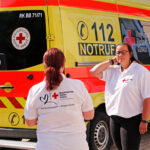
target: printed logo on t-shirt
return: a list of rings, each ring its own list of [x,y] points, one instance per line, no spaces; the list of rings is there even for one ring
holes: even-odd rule
[[[44,94],[46,95],[40,96],[39,100],[40,98],[40,101],[44,103],[44,105],[48,103],[52,103],[57,104],[54,100],[53,102],[52,100],[51,96],[52,98],[51,93],[47,94]],[[56,97],[56,93],[52,96],[54,96],[55,99]]]
[[[59,97],[59,93],[55,92],[53,93],[46,94],[42,96],[40,96],[40,101],[44,103],[45,104],[49,103],[53,103],[57,104],[57,101]]]
[[[69,103],[69,99],[70,100],[74,98],[74,92],[72,91],[64,91],[62,92],[55,92],[51,93],[51,92],[47,94],[45,94],[41,96],[40,96],[39,100],[43,103],[44,103],[44,108],[47,109],[45,106],[48,102],[49,104],[48,108],[54,108],[58,107],[58,106],[59,101],[58,103],[59,99],[61,103],[62,100],[67,102],[68,101],[68,103],[64,105],[63,103],[60,107],[64,107],[71,106],[75,105],[70,101]],[[49,106],[51,105],[52,107]]]
[[[62,100],[66,100],[73,99],[74,92],[72,91],[65,91],[63,92],[59,92],[60,96],[61,101]]]
[[[52,98],[57,99],[59,95],[59,93],[58,95],[55,91],[52,95]]]
[[[125,78],[121,81],[124,83],[128,83],[134,79],[130,78]]]
[[[45,105],[47,103],[49,98],[48,94],[44,94],[46,95],[42,96],[39,98],[41,102],[43,102]]]

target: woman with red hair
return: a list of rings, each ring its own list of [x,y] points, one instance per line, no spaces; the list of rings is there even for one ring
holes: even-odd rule
[[[89,150],[88,145],[86,139],[86,128],[84,120],[91,120],[94,116],[94,112],[92,100],[82,82],[78,80],[65,78],[64,71],[65,62],[65,58],[63,52],[56,48],[53,48],[47,51],[46,51],[43,58],[43,62],[45,67],[45,76],[44,80],[38,84],[34,85],[30,90],[28,96],[25,108],[25,112],[24,114],[26,121],[27,125],[32,126],[37,125],[37,146],[36,150]]]

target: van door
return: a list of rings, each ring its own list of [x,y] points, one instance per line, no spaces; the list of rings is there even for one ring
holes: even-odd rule
[[[107,3],[108,6],[106,8],[106,3],[99,1],[92,1],[90,6],[88,9],[87,4],[82,5],[76,2],[76,6],[79,8],[71,8],[68,2],[60,1],[60,7],[62,22],[63,35],[64,45],[64,50],[66,58],[66,72],[71,78],[75,78],[80,79],[85,82],[87,82],[87,87],[90,92],[98,92],[101,87],[99,87],[96,90],[92,84],[90,89],[89,84],[89,77],[91,77],[87,68],[88,66],[92,66],[100,62],[105,61],[113,57],[114,57],[116,44],[121,43],[121,35],[116,5],[111,3]]]
[[[64,49],[66,58],[68,58],[66,62],[67,63],[67,67],[81,67],[92,66],[97,63],[103,61],[107,60],[113,57],[115,53],[115,50],[116,44],[121,42],[121,36],[119,24],[117,11],[115,3],[114,1],[114,4],[108,3],[106,8],[106,3],[99,1],[91,1],[93,2],[87,1],[92,4],[88,8],[86,3],[83,5],[84,1],[83,0],[82,4],[75,2],[76,3],[75,8],[71,8],[68,2],[60,1],[60,6],[62,21],[63,34],[64,44]],[[108,8],[109,10],[111,12],[108,12]]]
[[[43,70],[41,73],[39,69],[43,68],[41,64],[43,55],[47,48],[46,37],[46,17],[47,15],[46,6],[43,6],[35,8],[29,11],[29,7],[22,7],[19,11],[19,8],[13,10],[12,7],[9,11],[8,8],[4,11],[6,9],[1,9],[0,14],[0,74],[0,78],[1,76],[0,83],[0,127],[4,127],[23,128],[27,127],[23,119],[24,107],[29,88],[34,84],[43,80]]]

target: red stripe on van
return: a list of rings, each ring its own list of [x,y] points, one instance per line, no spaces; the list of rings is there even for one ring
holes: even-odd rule
[[[59,2],[61,6],[75,7],[78,8],[90,9],[97,10],[106,11],[113,12],[117,12],[116,4],[104,2],[102,2],[94,0],[60,0]]]
[[[145,65],[145,66],[150,72],[150,65]]]
[[[122,5],[117,5],[112,3],[102,2],[94,0],[60,0],[60,5],[63,6],[79,8],[95,10],[110,12],[118,12],[117,10],[117,6],[120,14],[121,13],[135,16],[147,17],[150,17],[150,10],[140,9],[141,8],[130,7]]]
[[[148,10],[137,8],[120,5],[118,5],[118,7],[119,13],[131,15],[135,16],[146,17],[150,17],[150,10]]]
[[[104,92],[105,90],[105,82],[101,80],[100,80],[97,78],[92,76],[89,72],[89,70],[92,68],[90,67],[77,67],[73,68],[66,68],[65,71],[66,75],[69,74],[70,76],[70,78],[77,79],[81,80],[83,82],[87,89],[89,93],[91,93]]]
[[[32,6],[46,6],[46,0],[1,0],[1,7],[17,7]],[[58,0],[47,0],[48,5],[54,5],[58,6]]]
[[[1,7],[16,7],[31,6],[42,6],[46,5],[46,0],[1,0]]]
[[[7,108],[3,103],[0,99],[0,108]]]
[[[13,104],[15,108],[21,108],[22,109],[23,108],[19,102],[13,97],[8,97],[8,100]]]
[[[47,0],[48,5],[58,6],[59,5],[58,0]]]

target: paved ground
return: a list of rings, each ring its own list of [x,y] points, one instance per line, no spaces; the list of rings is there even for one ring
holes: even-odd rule
[[[149,132],[142,136],[140,147],[140,150],[150,150],[150,130]],[[12,149],[0,148],[0,150],[14,150],[16,149]],[[111,150],[115,150],[114,146],[112,146]]]
[[[140,150],[150,150],[150,130],[149,132],[143,135],[142,136],[140,147]],[[115,150],[114,146],[112,146],[111,150]]]
[[[148,133],[143,136],[142,137],[141,145],[140,146],[140,150],[150,150],[150,132]]]

